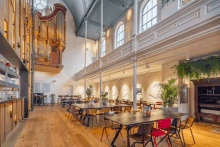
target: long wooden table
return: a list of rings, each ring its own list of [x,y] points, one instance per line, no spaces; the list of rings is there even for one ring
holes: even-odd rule
[[[152,110],[150,116],[143,116],[143,113],[141,112],[135,112],[119,114],[111,115],[107,115],[103,117],[105,118],[112,121],[120,124],[120,130],[119,128],[114,138],[111,143],[111,146],[115,146],[114,144],[123,126],[126,126],[127,134],[127,146],[130,147],[130,141],[129,132],[132,127],[133,126],[138,125],[143,123],[154,122],[158,121],[160,119],[167,118],[171,117],[170,118],[182,117],[181,116],[185,115],[184,113],[180,113],[171,111],[157,110]]]
[[[81,112],[81,115],[84,110],[93,109],[97,109],[108,108],[112,108],[116,106],[127,107],[132,107],[130,105],[122,104],[117,104],[117,105],[113,103],[108,103],[105,105],[104,105],[101,103],[96,103],[94,104],[93,105],[93,106],[88,105],[90,104],[71,104],[73,105],[79,108],[80,108],[80,114]],[[87,115],[87,112],[85,116],[83,119],[84,121]],[[88,122],[87,126],[89,126],[89,119],[88,117]]]

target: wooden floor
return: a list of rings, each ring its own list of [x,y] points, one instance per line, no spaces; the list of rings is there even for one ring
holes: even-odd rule
[[[106,136],[104,136],[102,143],[100,140],[101,133],[103,127],[99,127],[93,126],[89,127],[79,124],[74,128],[74,125],[67,121],[67,114],[64,109],[59,106],[36,106],[34,111],[30,113],[30,117],[22,122],[12,133],[7,139],[3,146],[4,147],[66,147],[105,147],[109,146]],[[207,123],[195,123],[193,127],[193,132],[195,137],[196,143],[194,144],[189,130],[184,130],[186,145],[188,147],[216,147],[220,146],[220,134],[216,133],[211,133],[210,129],[216,131],[216,128],[220,128],[220,126]],[[116,141],[115,145],[121,147],[126,147],[120,136]],[[180,141],[172,138],[173,147],[181,146]],[[113,139],[115,131],[109,130],[109,138]],[[158,147],[165,147],[167,146],[164,140]],[[124,128],[122,132],[125,139],[126,137],[126,132]],[[152,147],[149,143],[147,147]],[[138,147],[141,145],[137,145]]]

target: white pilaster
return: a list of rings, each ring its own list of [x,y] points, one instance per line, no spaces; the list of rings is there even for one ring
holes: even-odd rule
[[[86,65],[87,51],[87,21],[85,21],[85,57],[84,70],[84,75],[86,74]],[[84,93],[84,98],[86,98],[86,76],[84,76]]]
[[[136,111],[137,109],[137,62],[136,57],[133,61],[133,110]]]
[[[101,52],[102,47],[102,43],[103,31],[103,0],[101,0],[101,23],[99,24],[101,24],[100,28],[101,26],[100,40],[100,53],[99,51],[100,55],[100,85],[99,83],[100,87],[100,101],[101,99],[102,85],[102,77],[101,73],[102,75],[101,68],[102,64],[101,60],[102,56],[102,50]]]
[[[137,109],[137,61],[136,56],[133,60],[133,110],[136,111]],[[132,43],[132,47],[134,52],[138,51],[137,50],[137,39],[136,39],[138,27],[137,28],[138,24],[137,22],[138,8],[138,0],[134,0],[134,26],[133,30],[134,28],[132,39],[133,40]]]

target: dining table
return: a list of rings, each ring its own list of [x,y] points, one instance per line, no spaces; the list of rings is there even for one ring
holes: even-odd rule
[[[119,124],[120,124],[120,127],[116,133],[114,138],[111,143],[111,145],[112,147],[116,146],[114,144],[120,132],[124,125],[127,132],[127,146],[130,147],[130,140],[129,133],[132,126],[137,126],[144,123],[156,122],[161,119],[168,118],[170,117],[171,119],[173,118],[180,117],[187,114],[175,112],[174,111],[156,110],[152,110],[150,115],[148,116],[143,115],[143,112],[127,112],[120,114],[109,115],[105,115],[104,118],[110,120]]]
[[[80,104],[71,104],[74,106],[79,108],[80,110],[81,115],[83,112],[84,111],[91,109],[100,109],[98,110],[105,108],[110,108],[112,111],[112,108],[117,106],[126,107],[131,107],[130,105],[122,104],[108,103],[105,105],[102,104],[104,103],[95,103],[92,105],[91,105],[88,103],[84,103]],[[85,119],[88,114],[86,113],[85,117],[81,119],[85,120]],[[88,122],[87,126],[89,126],[89,119],[88,117]]]

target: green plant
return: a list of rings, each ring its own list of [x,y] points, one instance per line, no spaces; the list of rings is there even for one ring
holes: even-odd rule
[[[104,92],[100,95],[102,96],[102,100],[105,101],[109,99],[105,97],[108,95],[108,92]]]
[[[172,77],[172,79],[167,82],[169,83],[161,84],[162,89],[163,89],[162,93],[162,97],[163,105],[165,108],[168,104],[168,107],[172,107],[173,106],[175,101],[177,98],[178,92],[179,94],[180,87],[173,84],[175,83],[177,79],[173,79]]]
[[[161,10],[167,2],[168,5],[168,2],[171,0],[161,0]],[[172,0],[174,1],[176,0]]]
[[[92,98],[91,97],[93,93],[93,89],[92,85],[89,85],[89,86],[86,91],[86,93],[88,97],[88,98]]]
[[[50,96],[52,101],[53,99],[54,101],[55,95],[55,94],[51,94]]]
[[[204,77],[208,77],[214,76],[220,74],[220,56],[212,56],[205,59],[199,59],[195,61],[191,61],[183,63],[179,63],[179,65],[177,67],[177,74],[179,78],[183,78],[187,77],[187,78],[199,80]]]

